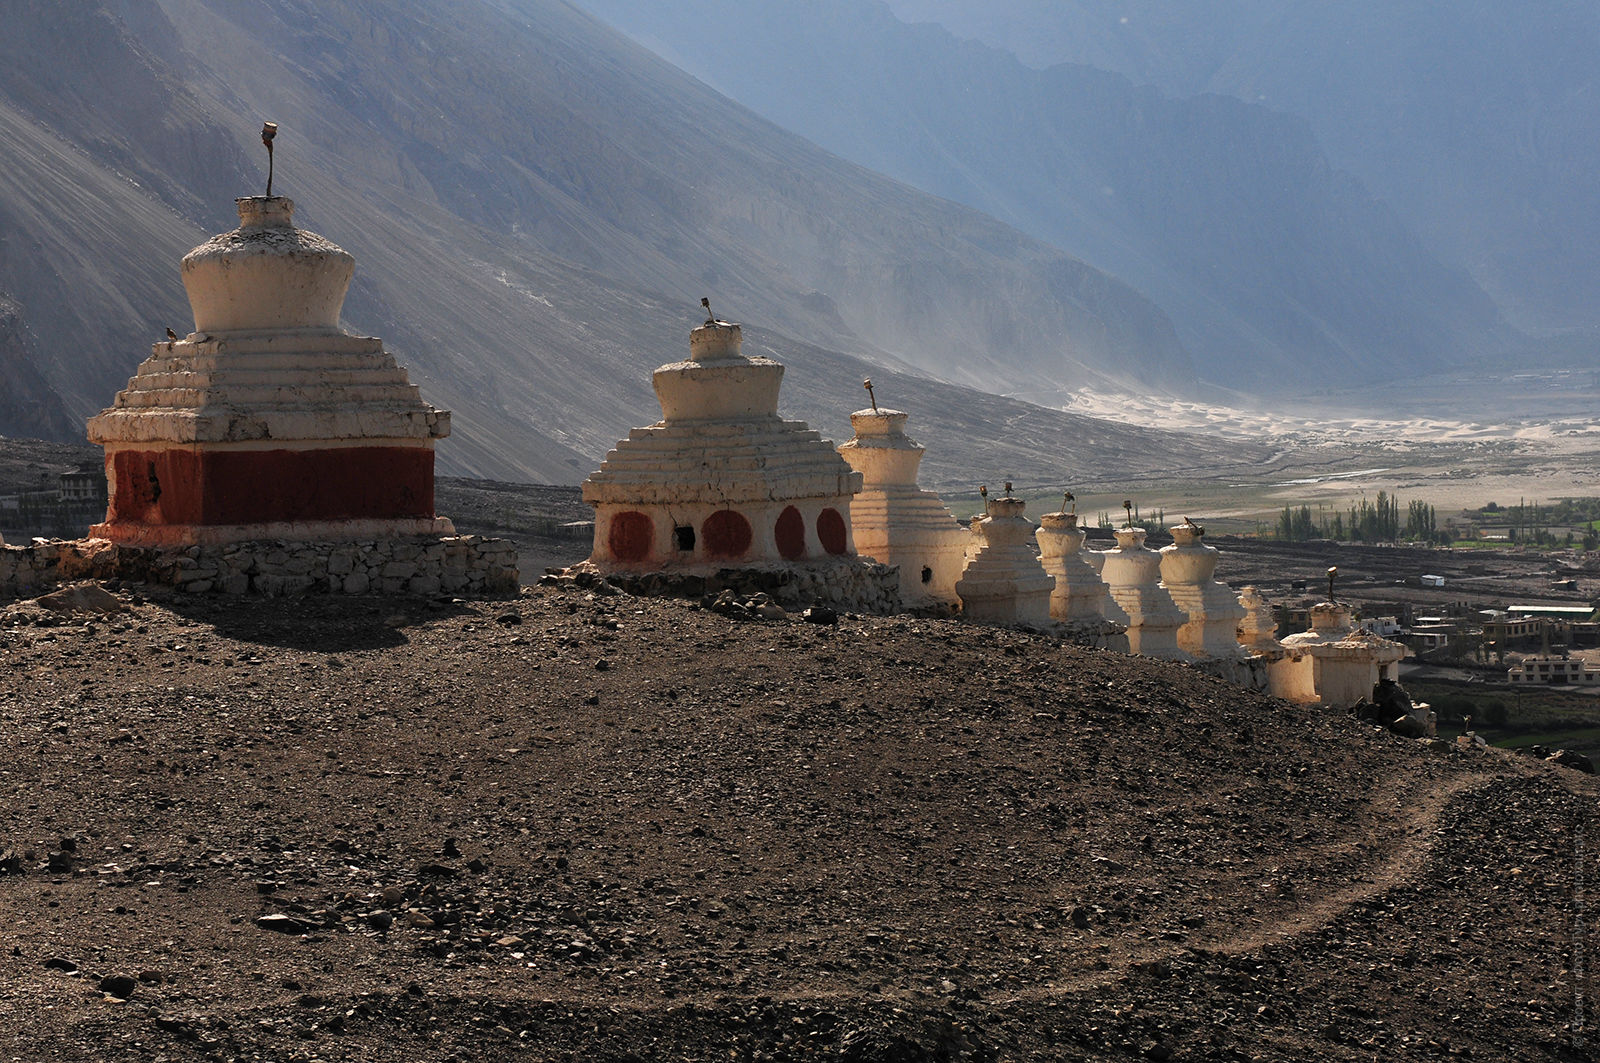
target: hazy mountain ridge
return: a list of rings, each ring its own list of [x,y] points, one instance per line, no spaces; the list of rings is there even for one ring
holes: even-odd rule
[[[904,24],[879,0],[829,0],[805,5],[737,0],[692,0],[669,8],[644,0],[579,0],[587,7],[763,114],[858,162],[993,214],[1132,283],[1155,300],[1173,320],[1202,377],[1252,391],[1314,391],[1333,383],[1392,378],[1454,364],[1460,357],[1499,352],[1513,341],[1490,300],[1464,274],[1444,268],[1358,180],[1330,165],[1304,121],[1216,95],[1176,100],[1112,73],[1067,64],[1038,72],[993,47],[957,39],[939,26]],[[699,47],[706,26],[714,26],[727,48]]]
[[[1290,5],[1268,0],[987,0],[981,7],[959,0],[888,0],[902,19],[936,21],[963,36],[1002,46],[1036,67],[1072,61],[1118,72],[1177,96],[1217,92],[1302,116],[1331,157],[1389,203],[1436,254],[1470,272],[1519,325],[1532,329],[1593,328],[1600,320],[1593,294],[1600,279],[1600,152],[1592,132],[1600,122],[1600,8],[1575,0],[1557,0],[1534,7],[1500,0],[1469,0],[1444,6],[1420,0]]]
[[[261,191],[266,161],[255,135],[264,116],[281,122],[275,191],[297,199],[297,222],[346,246],[359,260],[346,314],[352,328],[383,335],[433,403],[455,411],[455,435],[441,449],[442,468],[468,474],[559,482],[580,479],[627,427],[657,417],[648,370],[681,355],[701,294],[723,315],[871,358],[997,388],[1093,381],[1189,381],[1187,356],[1160,311],[1128,287],[969,209],[936,199],[842,161],[739,108],[560,2],[524,4],[514,18],[477,0],[364,6],[284,0],[125,0],[76,13],[82,30],[56,24],[49,4],[24,8],[10,59],[67,71],[92,54],[99,80],[79,86],[1,80],[0,210],[33,247],[26,258],[0,258],[0,285],[27,308],[45,374],[77,418],[105,405],[165,326],[189,325],[176,262],[190,246],[233,225],[231,197]],[[844,376],[826,394],[843,407],[819,411],[841,424],[871,366],[837,355]],[[784,408],[815,418],[824,393],[790,394]],[[967,392],[934,390],[929,401],[962,403]],[[1081,421],[1059,420],[1051,431],[1082,434]],[[931,426],[939,409],[912,411]],[[98,111],[98,94],[120,99]]]
[[[73,428],[60,397],[38,372],[36,349],[23,318],[22,309],[15,301],[0,293],[0,379],[5,379],[5,389],[0,394],[0,436],[27,431],[63,439]]]

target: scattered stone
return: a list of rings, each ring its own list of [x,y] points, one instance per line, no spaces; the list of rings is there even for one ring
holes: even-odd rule
[[[428,862],[419,866],[418,875],[424,877],[454,877],[459,874],[459,869],[449,865],[436,862]]]
[[[1546,758],[1547,762],[1553,763],[1589,774],[1595,774],[1595,768],[1591,758],[1581,753],[1571,750],[1561,749]]]
[[[257,927],[264,930],[280,933],[297,935],[306,933],[309,928],[302,922],[288,915],[281,913],[272,913],[257,917],[254,922]]]
[[[124,975],[108,975],[100,980],[98,987],[100,991],[112,997],[124,1000],[130,998],[138,987],[138,982],[132,977]]]
[[[68,973],[78,972],[79,968],[78,965],[72,961],[58,957],[51,957],[43,961],[42,966],[48,969],[56,970]]]

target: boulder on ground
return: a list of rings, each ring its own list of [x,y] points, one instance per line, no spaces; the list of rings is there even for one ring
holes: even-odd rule
[[[124,611],[125,607],[114,595],[95,583],[85,583],[59,589],[36,599],[36,604],[41,608],[55,612],[72,613],[84,612],[102,614],[109,614]]]
[[[1595,767],[1590,757],[1572,750],[1562,749],[1546,758],[1548,762],[1554,763],[1590,774],[1595,774]]]

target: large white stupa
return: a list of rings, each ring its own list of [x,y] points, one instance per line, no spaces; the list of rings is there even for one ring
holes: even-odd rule
[[[690,334],[690,360],[660,366],[652,377],[663,418],[651,426],[632,429],[583,485],[583,498],[595,508],[595,532],[590,563],[603,572],[638,572],[803,563],[855,556],[849,504],[862,480],[826,441],[802,422],[780,419],[777,408],[784,367],[774,360],[743,355],[740,325],[711,319]]]
[[[130,544],[164,546],[260,539],[356,540],[453,533],[450,523],[434,515],[434,443],[449,433],[449,414],[426,404],[379,339],[348,334],[338,323],[354,267],[354,258],[322,236],[293,227],[294,201],[278,195],[237,199],[240,228],[212,238],[183,258],[180,271],[194,315],[193,332],[158,343],[111,405],[88,422],[89,439],[103,447],[110,498],[107,517],[90,535]]]

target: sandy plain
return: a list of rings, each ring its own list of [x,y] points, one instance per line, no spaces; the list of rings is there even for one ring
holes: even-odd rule
[[[1397,388],[1378,397],[1329,394],[1273,408],[1238,395],[1208,402],[1157,396],[1129,396],[1082,389],[1070,395],[1063,408],[1100,418],[1234,440],[1242,444],[1272,443],[1271,456],[1240,475],[1197,477],[1177,468],[1171,476],[1117,477],[1115,469],[1081,469],[1079,508],[1090,515],[1116,509],[1130,492],[1145,513],[1162,507],[1173,521],[1190,514],[1233,531],[1250,531],[1257,520],[1271,522],[1284,505],[1342,510],[1381,491],[1434,504],[1439,513],[1478,508],[1493,500],[1502,506],[1600,494],[1600,371],[1565,369],[1463,375]]]

